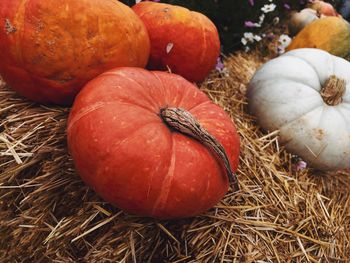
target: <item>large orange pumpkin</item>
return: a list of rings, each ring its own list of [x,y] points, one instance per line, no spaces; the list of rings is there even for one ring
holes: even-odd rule
[[[102,74],[88,83],[76,98],[68,122],[68,144],[78,172],[84,181],[106,200],[133,214],[162,218],[178,218],[196,215],[205,211],[217,203],[227,192],[229,183],[228,179],[229,171],[225,163],[215,151],[196,137],[189,136],[186,130],[188,123],[184,126],[185,133],[180,132],[168,123],[177,119],[172,116],[173,111],[183,114],[177,120],[182,123],[189,115],[196,119],[197,123],[194,128],[208,131],[205,139],[216,140],[225,152],[230,170],[235,171],[238,165],[239,139],[232,121],[223,109],[211,102],[209,98],[195,86],[178,75],[162,72],[151,72],[138,68],[119,68]],[[167,110],[170,115],[164,114]]]
[[[70,104],[75,96],[85,83],[105,71],[118,66],[127,66],[144,67],[147,63],[150,46],[148,34],[142,22],[134,12],[127,6],[118,1],[104,0],[0,0],[0,73],[10,86],[24,96],[32,100],[43,103]]]
[[[177,73],[191,81],[198,82],[203,81],[215,66],[220,52],[220,42],[218,33],[214,24],[204,15],[196,12],[192,12],[184,7],[161,3],[147,2],[142,2],[133,6],[133,10],[137,13],[146,25],[151,41],[151,51],[149,65],[149,69],[165,70],[170,69],[173,73]]]

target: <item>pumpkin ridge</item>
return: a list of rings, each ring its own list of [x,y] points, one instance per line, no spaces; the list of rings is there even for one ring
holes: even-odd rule
[[[321,106],[323,109],[324,105],[318,105],[318,106],[309,111],[298,117],[294,119],[287,122],[281,126],[280,127],[278,130],[281,130],[288,125],[307,115],[312,112],[320,108]]]
[[[207,46],[207,41],[205,31],[203,27],[203,23],[199,23],[202,33],[203,41],[204,48],[201,50],[206,50]],[[204,62],[205,56],[205,52],[202,52],[200,59],[200,64],[202,65],[203,60]],[[196,16],[195,16],[197,20],[199,20],[203,21],[201,16],[197,14]]]
[[[131,106],[138,107],[143,109],[147,112],[151,114],[155,114],[156,113],[152,110],[140,104],[134,103],[136,102],[128,101],[117,100],[113,101],[113,103],[126,104]]]
[[[209,100],[205,101],[204,101],[198,104],[193,106],[193,107],[188,108],[188,111],[192,111],[197,109],[197,107],[201,107],[207,104],[211,104],[213,102]]]
[[[120,146],[126,142],[129,139],[135,135],[135,133],[140,132],[141,129],[143,129],[148,126],[151,125],[159,124],[160,126],[164,125],[162,123],[157,121],[158,122],[148,122],[144,123],[138,127],[138,129],[133,130],[131,133],[127,134],[125,138],[124,139],[119,141],[117,144],[113,145],[113,152],[117,150],[118,150],[119,146]]]
[[[187,88],[184,93],[182,95],[177,103],[177,105],[173,104],[173,106],[178,107],[182,106],[184,100],[188,94],[189,90]],[[161,85],[163,91],[167,90],[167,89],[162,79],[158,76],[157,71],[151,71],[151,72],[159,81]],[[164,100],[168,99],[166,97],[164,92]],[[164,106],[168,107],[172,105],[163,105],[164,108]],[[162,107],[159,107],[159,112]]]
[[[343,118],[344,122],[344,123],[348,124],[346,125],[349,133],[350,133],[350,123],[347,119],[344,114],[341,110],[340,107],[334,107],[339,113],[342,118]]]
[[[343,119],[345,124],[349,132],[350,130],[350,126],[345,117],[343,113],[339,111],[339,107],[330,107],[327,109],[327,108],[326,104],[323,109],[325,110],[335,110],[339,113],[340,113],[340,115]],[[344,167],[344,165],[339,166],[341,165],[346,157],[348,156],[344,155],[343,156],[340,160],[335,163],[335,166],[340,167]],[[320,152],[318,153],[317,157],[319,157],[322,153],[329,145],[328,143],[325,143],[322,148]],[[324,113],[322,111],[320,121],[320,124],[323,117],[324,117]],[[319,124],[316,126],[320,127],[321,125]],[[324,129],[324,130],[328,131],[325,129]]]
[[[73,118],[71,120],[70,118],[69,124],[67,128],[67,130],[69,130],[81,119],[87,115],[98,109],[102,108],[107,104],[112,104],[112,102],[97,102],[87,107],[84,110],[84,108],[76,113],[75,113]]]
[[[271,104],[282,104],[281,102],[276,100],[274,101],[270,100],[270,98],[260,98],[260,101]],[[315,97],[305,97],[302,99],[311,100],[315,100],[317,94],[315,94]],[[297,98],[296,99],[288,101],[289,102],[296,102],[301,99]],[[269,87],[265,88],[268,89],[269,89]],[[318,97],[317,97],[318,99],[320,98]],[[287,103],[282,103],[285,104]],[[320,106],[322,105],[317,105]],[[298,84],[300,84],[299,82]]]
[[[163,81],[155,71],[152,71],[150,72],[154,77],[160,84],[161,89],[158,89],[162,91],[162,96],[165,102],[166,98],[167,100],[166,96],[166,92],[165,94],[166,89]],[[159,107],[159,111],[160,109],[162,107]],[[181,99],[183,98],[182,96]]]
[[[320,109],[322,110],[320,116],[320,118],[316,126],[317,127],[321,127],[321,125],[323,117],[324,112],[328,110],[327,109],[326,105],[322,105],[324,106]]]
[[[160,106],[156,104],[154,100],[154,98],[146,96],[144,93],[142,94],[144,99],[149,103],[151,107],[154,107],[154,111],[157,112],[157,110],[159,107]],[[121,76],[125,79],[126,79],[136,84],[142,89],[140,90],[145,90],[145,88],[136,80],[127,76]],[[120,76],[122,75],[119,75],[118,73],[116,74]]]
[[[281,79],[284,81],[288,80],[295,83],[299,83],[306,87],[311,88],[317,92],[319,95],[319,89],[320,91],[322,84],[321,86],[320,78],[317,71],[315,69],[309,62],[303,59],[296,56],[293,56],[287,53],[286,53],[278,58],[295,58],[299,61],[300,61],[304,62],[304,64],[312,68],[312,70],[315,74],[318,80],[318,82],[319,86],[317,87],[305,84],[302,80],[302,79],[298,80],[292,78],[295,76],[288,76],[281,74],[278,77],[274,76],[259,76],[259,84],[263,81],[275,81],[275,79]],[[255,92],[256,91],[263,85],[256,85],[255,81],[253,78],[249,83],[248,85],[251,86],[248,90],[247,92],[249,93],[253,92],[252,90],[253,88]],[[270,61],[265,64],[269,65]]]
[[[171,141],[172,141],[170,154],[171,153],[170,163],[168,166],[168,170],[165,176],[161,185],[162,190],[159,194],[158,198],[157,199],[154,203],[154,205],[151,210],[151,215],[155,215],[157,210],[162,210],[165,206],[169,197],[170,191],[172,186],[172,182],[174,177],[176,158],[176,154],[175,147],[176,143],[175,142],[174,133],[171,133]]]
[[[18,23],[16,28],[18,33],[16,36],[15,45],[16,48],[15,48],[18,60],[21,63],[15,63],[18,64],[22,64],[24,63],[23,54],[21,46],[21,43],[23,43],[25,24],[26,23],[24,23],[26,19],[25,14],[26,16],[25,11],[30,0],[24,0],[18,7],[16,16],[13,17],[14,21],[13,20],[13,24],[19,20],[22,22]],[[25,71],[28,71],[26,68]],[[22,34],[19,33],[22,32]]]
[[[301,81],[294,80],[290,78],[285,77],[277,78],[277,79],[281,79],[285,82],[291,82],[292,84],[296,83],[301,85],[308,89],[315,91],[315,95],[319,95],[319,90],[316,89],[309,86]],[[275,79],[265,78],[267,79],[262,79],[261,82],[269,82],[275,83],[276,80]],[[258,90],[262,88],[262,87],[258,86],[260,87],[256,88],[254,86],[254,91],[256,92]],[[286,87],[288,87],[287,84]],[[291,87],[292,89],[294,88],[292,87]],[[267,86],[266,88],[268,88]]]
[[[111,102],[102,102],[93,104],[91,107],[87,107],[85,111],[84,109],[76,113],[74,117],[70,122],[69,127],[68,125],[67,129],[71,129],[76,123],[87,115],[92,113],[97,110],[105,107],[109,105],[115,105],[116,103],[125,104],[132,106],[134,106],[145,110],[149,113],[153,115],[155,115],[156,114],[152,111],[140,105],[129,102],[113,101],[109,101]],[[155,122],[152,124],[157,123],[159,122]],[[96,105],[95,107],[93,106]]]
[[[309,61],[298,56],[296,56],[292,54],[285,53],[286,54],[284,56],[288,57],[292,57],[302,61],[309,65],[314,71],[315,72],[317,76],[319,81],[320,87],[322,87],[322,82],[321,84],[320,77],[321,77],[316,69],[314,65],[312,65]],[[330,71],[334,72],[334,60],[329,57],[328,55],[328,57],[332,62],[332,70]]]

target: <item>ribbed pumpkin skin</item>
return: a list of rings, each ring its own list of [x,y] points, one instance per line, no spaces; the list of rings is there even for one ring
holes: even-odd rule
[[[306,48],[293,50],[267,62],[255,73],[248,86],[247,93],[249,112],[256,116],[259,124],[263,129],[270,132],[278,130],[279,143],[285,147],[290,153],[298,155],[312,167],[322,170],[337,170],[350,169],[350,63],[344,59],[331,55],[323,50]],[[328,80],[334,76],[340,80],[344,81],[345,88],[336,105],[328,104],[323,92]],[[337,85],[334,85],[328,95],[337,93]]]
[[[87,84],[75,100],[68,122],[68,144],[78,172],[84,181],[94,189],[101,197],[120,208],[132,214],[161,218],[176,218],[193,216],[202,213],[216,204],[226,194],[228,187],[228,179],[221,163],[208,148],[193,138],[173,131],[164,123],[159,115],[161,107],[178,107],[188,110],[224,147],[230,160],[233,170],[237,170],[239,150],[239,138],[233,123],[223,109],[211,102],[207,96],[192,84],[178,75],[161,72],[151,72],[138,68],[120,68],[102,74]]]
[[[0,73],[10,86],[24,96],[32,100],[42,103],[71,104],[75,96],[84,85],[88,81],[107,70],[119,66],[127,66],[144,67],[147,63],[150,46],[148,34],[142,22],[130,8],[118,1],[105,0],[0,0]]]
[[[204,80],[215,66],[218,57],[220,53],[220,42],[218,33],[214,24],[205,16],[199,13],[191,11],[183,7],[160,3],[146,2],[141,2],[132,7],[135,12],[136,12],[146,25],[151,41],[151,51],[149,65],[149,69],[164,70],[170,69],[171,71],[184,77],[189,81],[200,82]]]
[[[299,48],[316,48],[324,50],[336,56],[342,57],[348,60],[350,59],[350,24],[340,17],[325,17],[314,21],[307,25],[304,29],[299,32],[288,47],[287,51]]]

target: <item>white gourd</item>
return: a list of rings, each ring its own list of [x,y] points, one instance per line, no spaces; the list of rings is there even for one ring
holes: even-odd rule
[[[337,57],[318,49],[295,49],[265,63],[255,74],[249,84],[247,92],[248,102],[250,112],[257,117],[257,121],[263,129],[270,131],[279,130],[279,140],[286,148],[290,152],[298,155],[314,167],[323,170],[333,170],[350,168],[350,63],[344,59]]]

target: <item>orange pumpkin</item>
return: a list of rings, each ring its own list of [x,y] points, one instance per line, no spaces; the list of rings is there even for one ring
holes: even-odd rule
[[[145,24],[149,33],[151,42],[151,51],[149,65],[149,69],[166,70],[169,68],[172,72],[180,75],[191,81],[200,82],[204,80],[215,65],[220,52],[220,42],[218,33],[214,24],[204,15],[196,12],[192,12],[184,7],[161,3],[147,2],[142,2],[133,6],[133,10],[138,14]]]
[[[234,125],[229,116],[194,85],[177,75],[164,72],[151,72],[138,68],[119,68],[105,73],[90,81],[79,94],[76,99],[69,117],[67,131],[69,148],[78,172],[84,181],[106,200],[126,211],[137,215],[161,218],[174,218],[194,216],[205,211],[217,203],[227,193],[229,182],[228,177],[237,169],[239,152],[239,138]],[[215,140],[218,147],[219,143],[222,148],[210,148],[207,144]],[[204,140],[199,140],[197,136],[200,132],[206,135]],[[189,136],[190,126],[196,130],[194,136]],[[226,159],[215,153],[226,151]],[[181,129],[177,129],[179,124],[184,124]]]
[[[70,104],[76,95],[86,82],[107,70],[119,66],[128,66],[143,67],[147,64],[150,46],[148,34],[142,22],[134,12],[127,6],[118,1],[102,0],[9,0],[0,0],[0,73],[8,84],[22,95],[32,100],[43,103]]]
[[[324,50],[336,56],[342,57],[349,60],[350,58],[350,24],[346,21],[340,17],[324,17],[310,23],[299,32],[287,48],[288,51],[299,48],[316,48]]]

